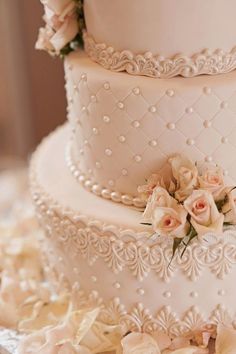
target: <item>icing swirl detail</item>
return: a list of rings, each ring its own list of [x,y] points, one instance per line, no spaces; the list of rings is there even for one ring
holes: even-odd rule
[[[178,54],[171,58],[166,58],[159,55],[153,55],[150,51],[143,54],[133,54],[130,50],[116,51],[113,47],[109,46],[104,43],[96,43],[92,36],[91,36],[84,30],[83,40],[84,39],[85,50],[91,59],[103,66],[105,68],[114,71],[125,71],[130,74],[135,75],[142,75],[155,78],[170,78],[175,76],[192,77],[204,74],[213,75],[230,72],[236,68],[236,46],[229,52],[225,52],[219,49],[212,51],[206,49],[189,57],[182,54]]]

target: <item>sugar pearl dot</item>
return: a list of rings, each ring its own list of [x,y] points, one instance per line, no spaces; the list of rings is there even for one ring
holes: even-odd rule
[[[124,176],[128,175],[128,171],[126,169],[122,169],[122,175]]]
[[[136,128],[140,127],[140,122],[138,121],[133,121],[132,124],[133,127]]]
[[[140,90],[139,87],[137,87],[133,89],[133,93],[136,95],[139,95],[140,94]]]
[[[113,285],[116,289],[120,289],[121,286],[119,282],[115,282]]]
[[[93,281],[94,283],[97,282],[97,277],[95,276],[91,276],[92,283]]]
[[[155,140],[151,140],[149,143],[150,146],[152,147],[156,147],[157,145],[157,141]]]
[[[82,149],[80,149],[80,154],[83,155],[84,154],[84,150]]]
[[[207,95],[211,94],[212,91],[210,87],[204,87],[203,90],[203,92]]]
[[[187,142],[187,145],[191,146],[195,144],[195,143],[194,139],[187,139],[186,144]]]
[[[97,135],[98,133],[98,129],[94,127],[92,130],[94,135]]]
[[[112,150],[108,148],[106,150],[105,148],[105,153],[107,156],[111,156],[112,154]]]
[[[85,146],[89,145],[89,144],[88,140],[84,140],[84,144]]]
[[[81,77],[82,80],[86,80],[87,79],[87,75],[86,74],[82,74]]]
[[[109,180],[108,183],[109,186],[113,187],[115,183],[114,182],[113,180]]]
[[[193,111],[194,111],[192,107],[187,107],[185,111],[188,115],[189,114],[193,113]]]
[[[224,176],[228,176],[229,173],[228,170],[224,170],[223,172]]]
[[[170,291],[167,291],[163,293],[163,296],[166,298],[170,298],[172,295]]]
[[[167,126],[168,129],[173,130],[175,129],[175,124],[173,123],[168,123]]]
[[[103,115],[103,120],[105,123],[109,123],[110,121],[110,117],[106,115],[104,117]]]
[[[92,102],[96,102],[97,100],[95,95],[91,95],[91,100]]]
[[[124,143],[126,140],[125,136],[121,135],[120,135],[118,139],[121,143]]]
[[[205,120],[204,123],[203,123],[205,128],[207,128],[211,127],[212,124],[211,121]]]
[[[228,106],[228,102],[224,101],[220,103],[222,104],[220,105],[221,109],[226,109]]]
[[[212,157],[210,156],[206,156],[205,159],[206,162],[212,162]]]
[[[226,137],[222,137],[221,141],[224,145],[225,144],[228,142],[228,138]]]
[[[86,111],[86,107],[84,106],[83,105],[81,111],[84,112]]]
[[[154,106],[151,106],[149,109],[149,110],[151,113],[155,113],[157,110],[158,109]]]
[[[103,86],[105,90],[109,90],[110,89],[110,85],[107,81],[106,84],[105,82]]]
[[[95,164],[96,168],[99,169],[101,168],[101,163],[97,161]]]
[[[118,102],[117,105],[119,109],[123,109],[124,107],[124,103],[122,102]]]
[[[190,294],[190,297],[195,298],[199,297],[198,296],[198,293],[196,291],[192,291]]]
[[[137,294],[143,296],[145,294],[145,290],[141,288],[140,288],[138,289],[137,290]]]
[[[218,291],[218,295],[220,296],[224,296],[226,292],[224,292],[226,291],[222,289]]]
[[[77,170],[75,170],[73,174],[74,176],[74,177],[78,178],[79,176],[79,171]]]
[[[141,163],[142,157],[140,155],[136,155],[134,158],[135,161],[139,163],[140,161]]]
[[[173,89],[169,89],[166,91],[166,95],[170,97],[173,97],[174,95],[174,90]]]

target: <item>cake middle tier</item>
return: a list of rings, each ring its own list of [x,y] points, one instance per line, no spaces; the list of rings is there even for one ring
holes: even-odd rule
[[[96,193],[108,198],[130,204],[140,205],[137,192],[137,187],[144,184],[146,179],[153,173],[162,171],[165,167],[167,158],[173,154],[178,153],[184,154],[192,160],[214,162],[221,165],[230,182],[236,181],[236,72],[214,77],[203,76],[190,79],[178,78],[163,80],[155,80],[150,78],[130,76],[123,73],[114,73],[106,70],[92,61],[83,53],[75,52],[65,59],[66,84],[69,110],[68,117],[71,124],[72,138],[68,151],[68,160],[73,174],[91,190]]]

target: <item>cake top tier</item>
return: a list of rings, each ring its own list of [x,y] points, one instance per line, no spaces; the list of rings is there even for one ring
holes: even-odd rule
[[[236,44],[236,23],[234,14],[236,9],[236,0],[180,0],[176,1],[170,0],[125,0],[85,0],[84,7],[86,24],[88,35],[93,38],[93,41],[86,36],[85,41],[86,50],[91,57],[108,68],[115,70],[120,68],[130,70],[124,67],[124,62],[134,66],[131,73],[151,76],[168,77],[180,74],[184,76],[194,76],[198,74],[213,74],[224,71],[230,71],[232,67],[229,62],[235,54],[232,50]],[[145,64],[150,68],[156,67],[156,71],[148,72],[140,72]],[[166,76],[164,70],[168,71]],[[113,61],[114,65],[109,64]]]
[[[140,54],[146,52],[151,52],[155,55],[160,55],[166,57],[172,57],[179,53],[189,56],[200,52],[205,49],[213,51],[219,49],[229,52],[236,44],[236,23],[235,19],[236,5],[235,0],[146,0],[145,2],[142,0],[85,0],[85,12],[87,31],[94,37],[95,41],[99,43],[103,42],[119,51],[126,49],[130,50],[135,54]]]
[[[45,49],[53,55],[58,54],[65,55],[78,48],[83,36],[86,51],[91,58],[108,69],[116,71],[126,71],[132,74],[163,78],[167,78],[179,75],[189,77],[204,74],[211,74],[226,73],[236,68],[236,22],[234,16],[236,8],[235,0],[146,0],[87,0],[41,0],[45,8],[44,19],[46,23],[45,27],[40,29],[39,39],[36,44],[37,49]]]

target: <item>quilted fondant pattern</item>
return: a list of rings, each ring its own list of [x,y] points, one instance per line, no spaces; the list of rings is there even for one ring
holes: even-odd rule
[[[155,80],[148,78],[141,78],[131,77],[126,74],[112,73],[101,68],[85,57],[75,53],[67,59],[66,66],[67,91],[69,106],[69,119],[73,125],[76,139],[73,158],[77,161],[79,169],[88,176],[95,183],[120,192],[136,195],[137,186],[144,183],[145,179],[152,173],[164,168],[167,157],[177,152],[185,154],[194,160],[203,160],[216,162],[222,166],[226,175],[236,182],[236,72],[216,77],[202,77],[191,79],[180,78],[167,80]]]

